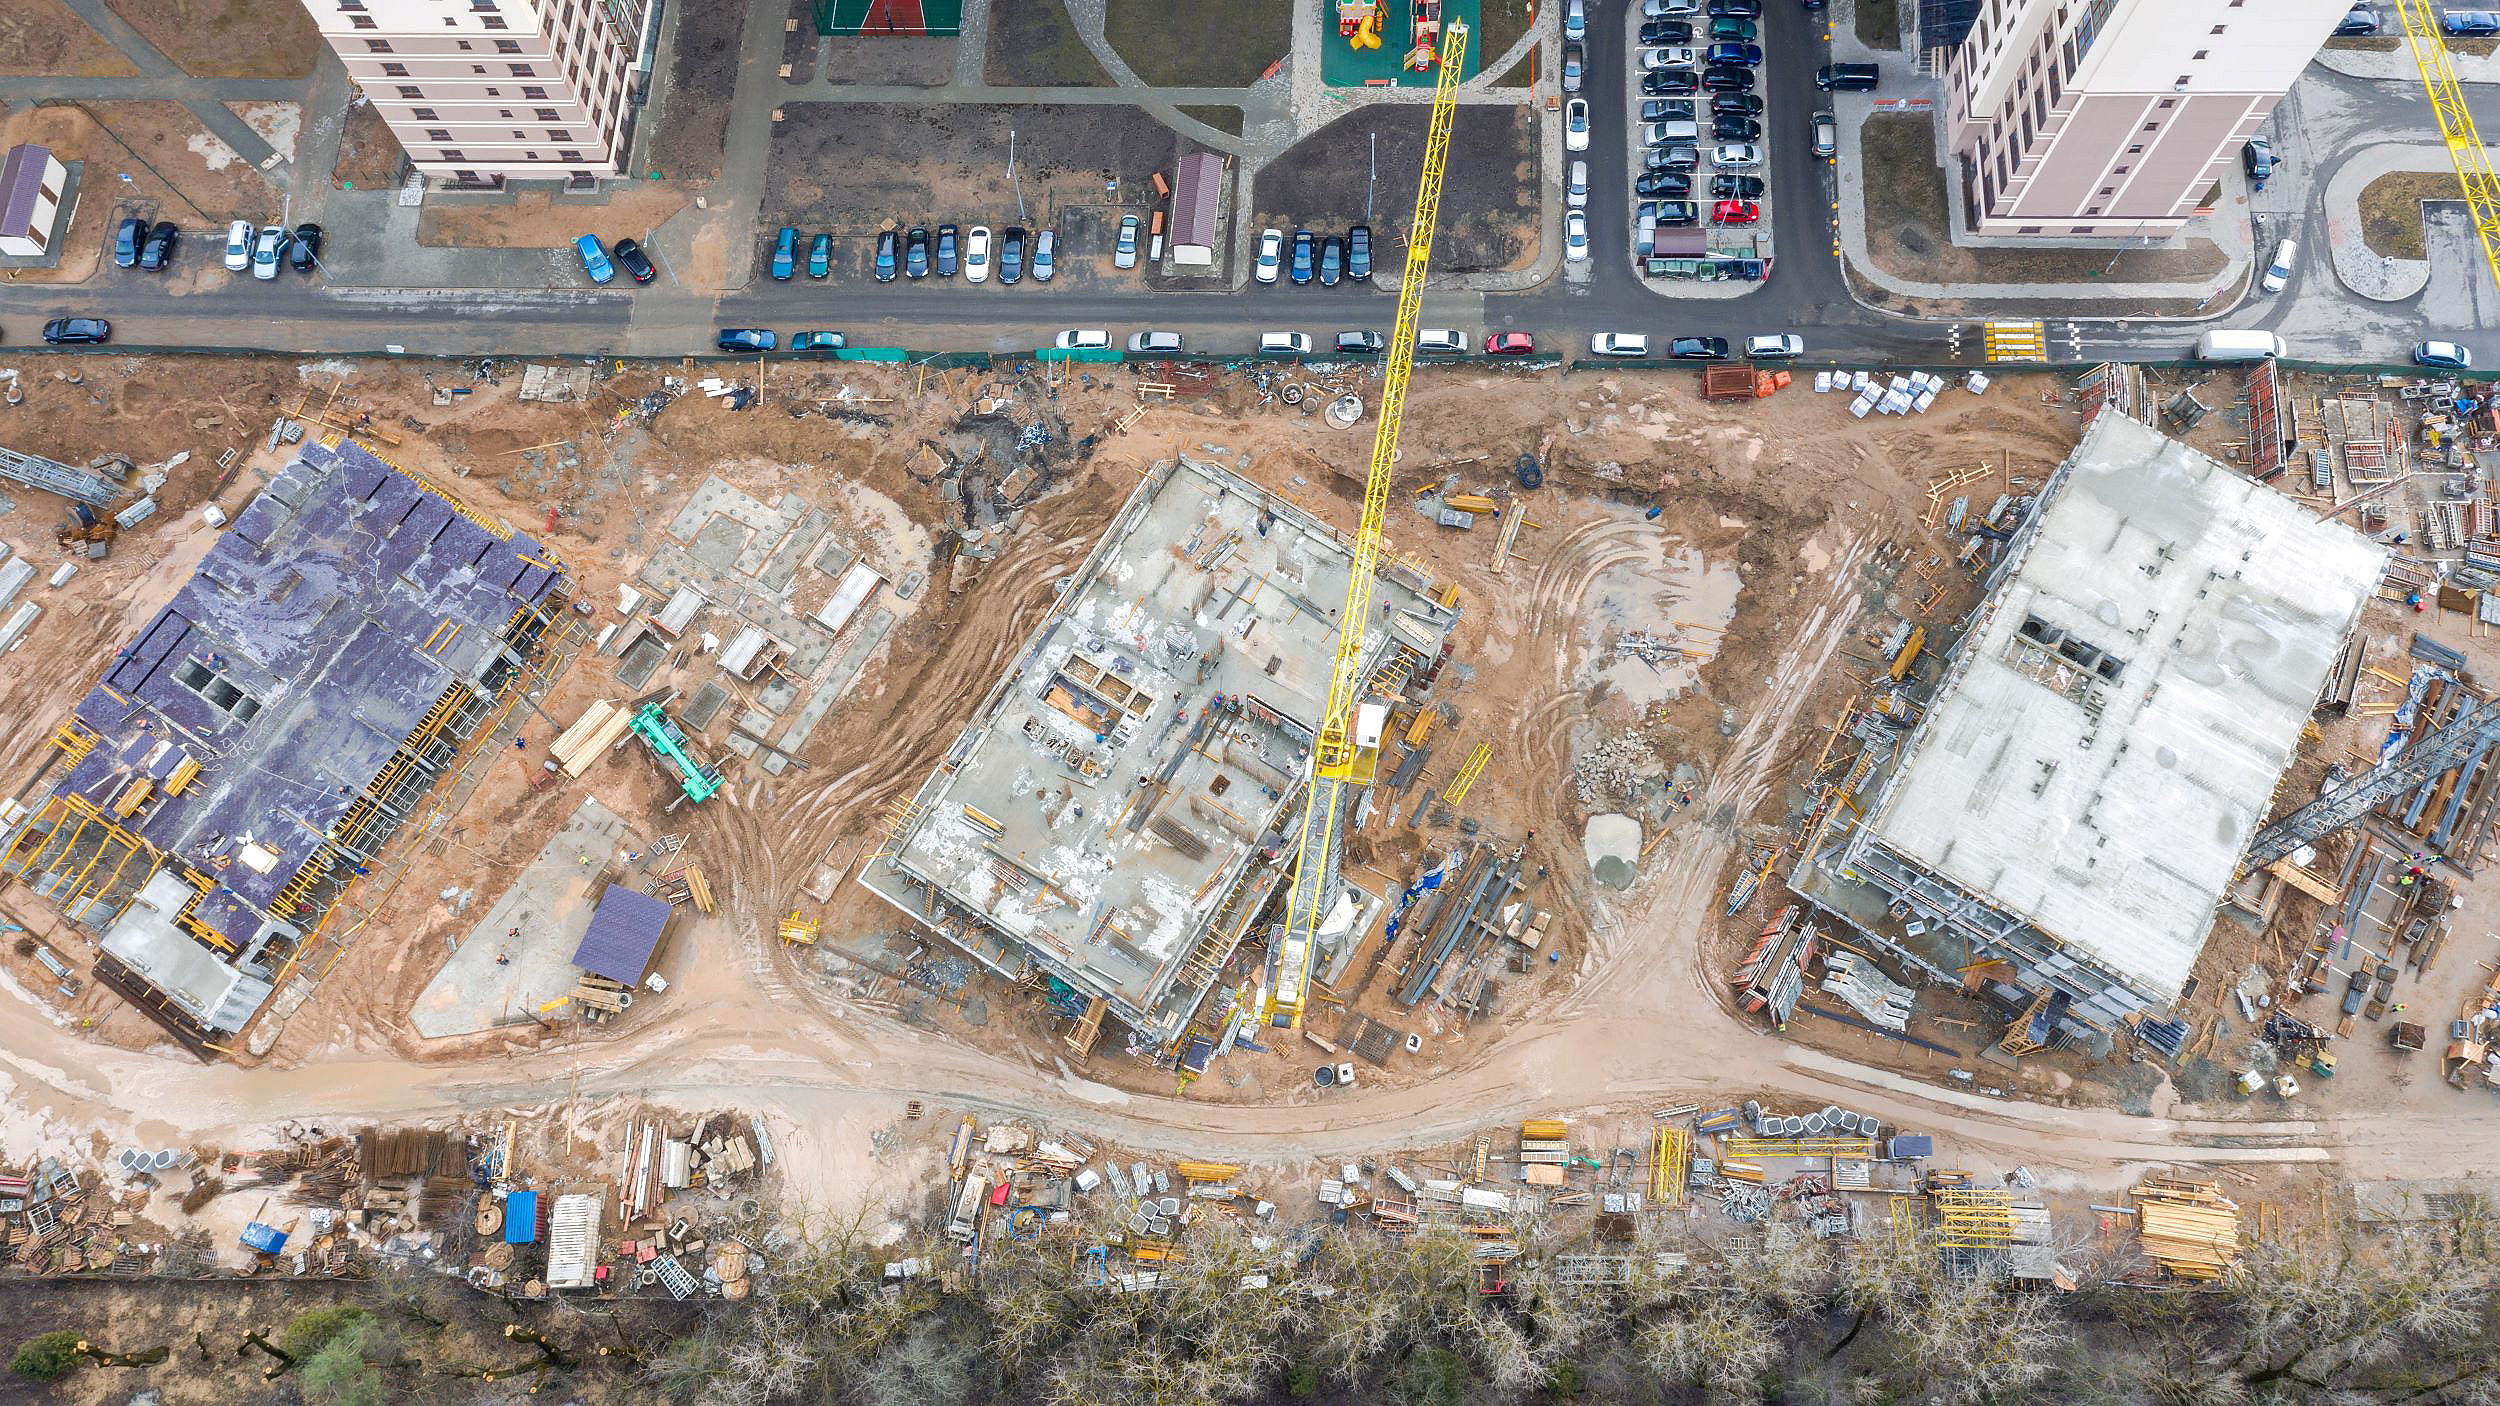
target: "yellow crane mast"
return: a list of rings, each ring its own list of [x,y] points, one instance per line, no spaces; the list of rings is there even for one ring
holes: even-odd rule
[[[2464,98],[2441,32],[2439,13],[2428,0],[2392,0],[2400,18],[2441,135],[2455,169],[2495,284],[2500,284],[2500,173],[2496,173]]]
[[[1455,21],[1442,32],[1439,67],[1374,438],[1346,597],[1337,620],[1339,635],[1327,698],[1321,717],[1287,896],[1285,925],[1277,941],[1265,1015],[1271,1024],[1300,1027],[1308,997],[1318,927],[1336,891],[1347,792],[1372,780],[1387,709],[1377,705],[1359,710],[1364,645],[1397,447],[1456,108],[1456,97],[1469,30]]]

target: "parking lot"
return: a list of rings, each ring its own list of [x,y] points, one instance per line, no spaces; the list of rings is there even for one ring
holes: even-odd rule
[[[1626,95],[1624,111],[1632,133],[1619,193],[1602,192],[1603,173],[1590,172],[1588,200],[1621,199],[1630,207],[1631,244],[1625,254],[1651,279],[1758,281],[1769,273],[1772,211],[1768,173],[1776,124],[1802,116],[1772,110],[1766,89],[1760,0],[1644,0],[1624,7],[1628,59],[1620,77],[1589,80],[1621,82]]]

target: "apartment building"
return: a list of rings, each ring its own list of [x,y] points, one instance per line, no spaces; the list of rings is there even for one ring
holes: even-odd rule
[[[631,127],[640,61],[655,0],[303,0],[324,36],[424,175],[471,184],[498,184],[510,178],[592,179],[620,174]]]
[[[1948,138],[1964,174],[1965,211],[1974,234],[2161,238],[2191,216],[2350,7],[2350,0],[1983,0],[1946,69]]]

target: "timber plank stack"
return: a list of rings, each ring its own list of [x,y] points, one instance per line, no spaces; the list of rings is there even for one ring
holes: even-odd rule
[[[2240,1217],[2238,1205],[2221,1194],[2218,1183],[2154,1177],[2130,1190],[2138,1205],[2141,1242],[2146,1253],[2164,1272],[2181,1279],[2207,1281],[2218,1279],[2238,1254]]]

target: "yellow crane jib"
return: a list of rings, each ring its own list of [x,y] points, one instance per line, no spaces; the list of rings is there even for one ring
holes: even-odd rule
[[[2427,0],[2394,0],[2438,127],[2454,168],[2495,284],[2500,284],[2500,172],[2496,172],[2466,103],[2441,32],[2440,12]]]
[[[1285,925],[1277,940],[1265,1011],[1270,1024],[1300,1027],[1310,986],[1318,929],[1336,893],[1346,791],[1371,782],[1388,710],[1384,703],[1361,699],[1363,654],[1392,476],[1455,116],[1457,91],[1470,29],[1452,21],[1441,35],[1440,60],[1364,494],[1326,704],[1322,711],[1286,903]]]

